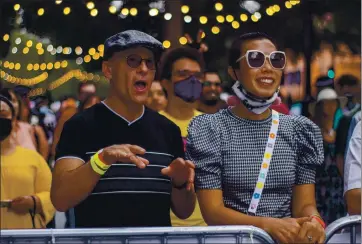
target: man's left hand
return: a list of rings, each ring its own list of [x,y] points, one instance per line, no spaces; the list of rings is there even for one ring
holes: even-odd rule
[[[195,166],[191,161],[182,159],[183,158],[177,158],[167,167],[161,170],[161,173],[171,178],[174,185],[180,186],[186,183],[187,183],[186,188],[187,190],[191,190],[194,182],[194,178],[195,174],[194,170]]]
[[[324,229],[320,223],[316,220],[312,218],[311,221],[305,222],[302,226],[298,236],[298,242],[305,243],[324,243],[326,237]]]

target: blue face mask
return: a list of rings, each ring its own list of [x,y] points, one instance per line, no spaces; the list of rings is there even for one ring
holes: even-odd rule
[[[186,102],[191,103],[197,100],[201,97],[202,89],[202,85],[200,81],[195,77],[194,76],[190,76],[190,77],[184,80],[178,82],[174,84],[174,92],[176,96],[180,98]]]

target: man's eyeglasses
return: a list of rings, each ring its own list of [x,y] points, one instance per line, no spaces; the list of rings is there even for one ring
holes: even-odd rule
[[[142,61],[145,61],[145,63],[148,69],[153,70],[157,69],[156,68],[156,65],[154,60],[150,59],[144,59],[140,56],[136,54],[133,54],[126,57],[126,58],[128,66],[132,68],[137,68],[141,65]]]
[[[286,64],[286,56],[284,52],[280,51],[276,51],[272,52],[268,55],[264,54],[262,51],[256,50],[248,50],[245,55],[244,55],[235,61],[238,62],[243,58],[245,57],[248,64],[250,68],[261,68],[265,63],[266,58],[268,58],[271,65],[274,69],[284,69],[284,68]]]
[[[218,83],[209,81],[206,81],[202,82],[203,87],[208,87],[215,86],[217,88],[221,87],[221,83]]]
[[[193,76],[199,80],[203,79],[204,77],[204,73],[202,72],[195,72],[188,70],[177,70],[179,71],[175,71],[173,74],[179,77],[187,78]]]

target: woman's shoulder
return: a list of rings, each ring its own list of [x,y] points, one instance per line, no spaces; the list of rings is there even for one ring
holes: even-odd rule
[[[314,130],[319,130],[319,128],[313,121],[308,118],[304,116],[288,115],[281,114],[280,116],[281,124],[282,122],[284,126],[292,127],[293,130],[297,132],[309,131]]]

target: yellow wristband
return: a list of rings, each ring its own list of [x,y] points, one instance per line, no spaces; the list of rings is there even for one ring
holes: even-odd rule
[[[98,155],[99,153],[99,152],[97,153],[91,157],[90,162],[91,166],[94,171],[100,175],[104,175],[109,168],[110,166],[105,164],[100,160]]]

